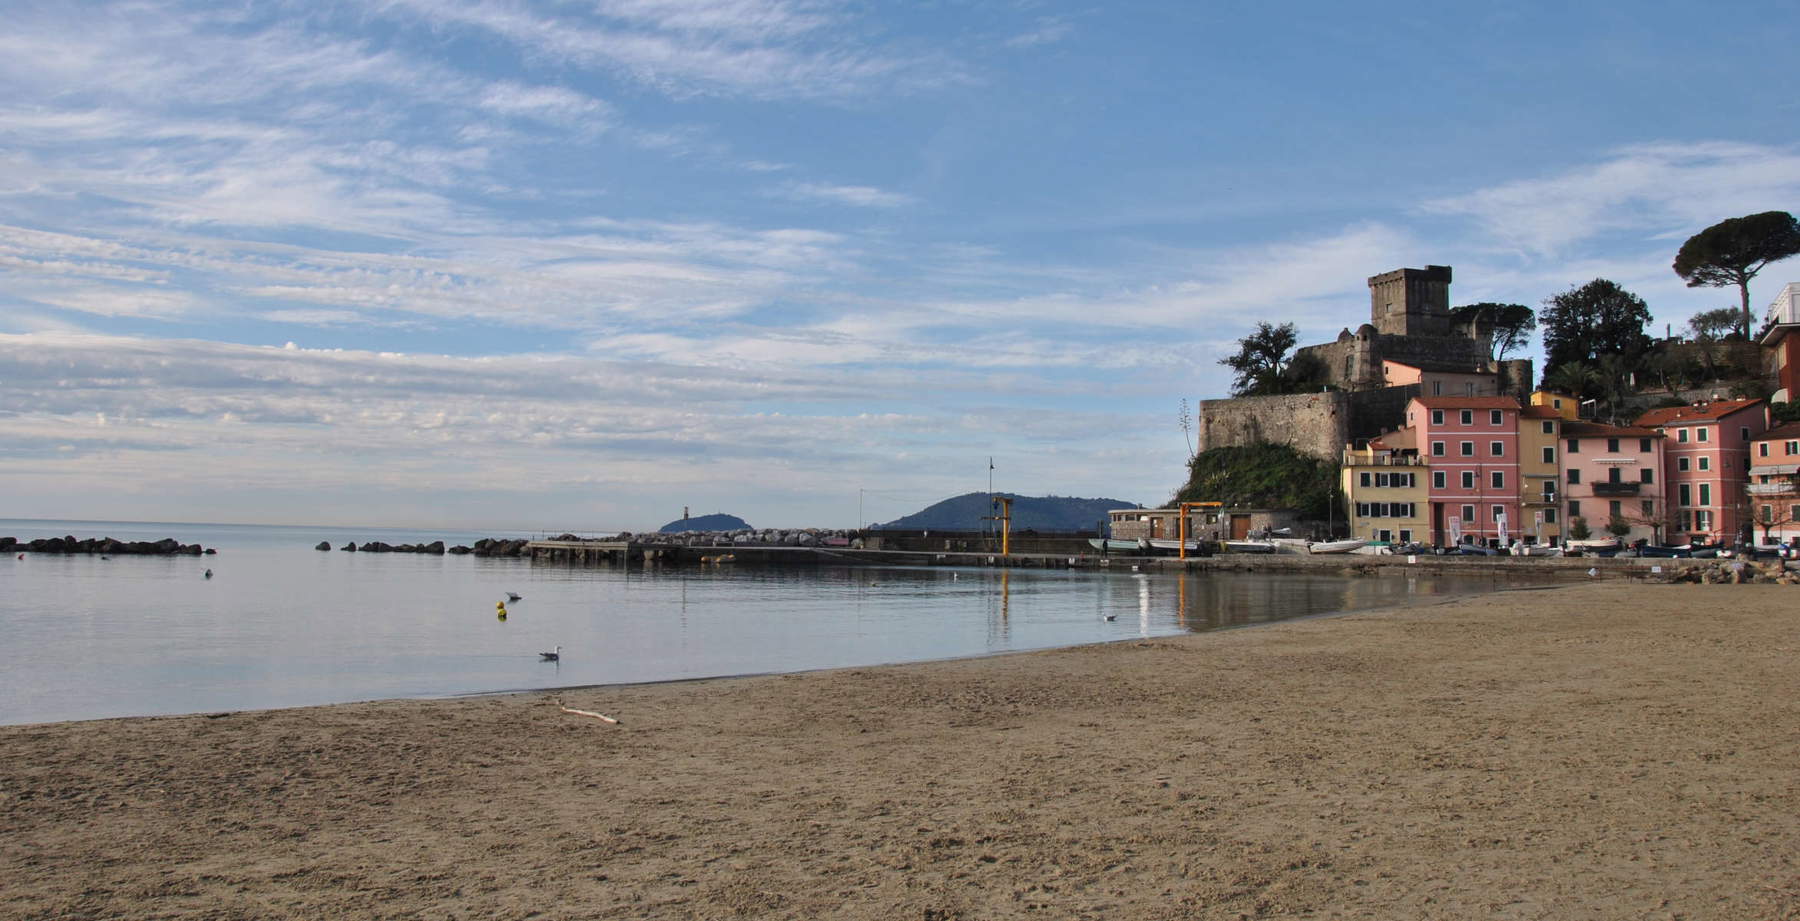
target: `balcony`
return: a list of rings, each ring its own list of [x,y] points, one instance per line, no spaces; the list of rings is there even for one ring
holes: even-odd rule
[[[1347,467],[1354,467],[1375,466],[1379,467],[1398,466],[1427,466],[1426,458],[1416,455],[1384,456],[1375,456],[1361,455],[1351,452],[1346,452],[1343,456],[1343,465]]]
[[[1800,488],[1791,482],[1773,482],[1771,483],[1752,483],[1747,486],[1748,494],[1754,496],[1772,496],[1800,494]]]
[[[1602,481],[1591,484],[1592,493],[1597,497],[1610,497],[1637,496],[1640,491],[1642,484],[1637,482],[1612,482]]]

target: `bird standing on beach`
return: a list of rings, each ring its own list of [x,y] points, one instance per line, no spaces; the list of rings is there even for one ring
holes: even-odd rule
[[[522,595],[509,591],[505,593],[509,601],[516,602],[522,600]]]
[[[560,645],[557,645],[554,651],[539,653],[542,661],[560,661]]]

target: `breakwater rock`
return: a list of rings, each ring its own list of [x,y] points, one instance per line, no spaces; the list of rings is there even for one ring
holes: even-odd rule
[[[353,542],[346,543],[341,549],[345,551],[373,553],[416,553],[441,555],[447,552],[443,541],[439,540],[424,544],[390,544],[379,541],[366,542],[360,545]],[[316,550],[328,547],[322,543]]]
[[[746,529],[725,531],[684,531],[673,533],[639,533],[623,532],[608,540],[627,541],[646,546],[670,546],[693,547],[732,546],[844,547],[849,548],[861,546],[855,531],[832,529]],[[562,539],[575,540],[574,535],[566,535]]]
[[[213,555],[217,550],[202,547],[198,544],[183,544],[171,538],[155,541],[121,541],[109,537],[78,539],[73,536],[36,539],[23,543],[12,537],[0,537],[0,552],[28,552],[70,554],[135,555]]]
[[[438,555],[444,554],[486,556],[523,556],[528,541],[524,539],[503,539],[485,538],[475,542],[473,546],[456,545],[447,547],[441,539],[427,543],[390,544],[382,541],[371,541],[360,544],[347,542],[338,549],[343,551],[373,553],[412,553]],[[327,542],[320,542],[314,549],[329,550],[331,545]]]

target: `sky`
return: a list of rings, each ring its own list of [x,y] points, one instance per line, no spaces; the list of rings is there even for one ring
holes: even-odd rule
[[[0,517],[603,531],[653,529],[682,515],[731,512],[759,527],[856,527],[978,489],[1163,503],[1186,478],[1181,404],[1228,395],[1226,357],[1259,321],[1294,323],[1307,344],[1368,320],[1367,277],[1401,267],[1454,266],[1451,301],[1530,304],[1603,276],[1646,298],[1660,327],[1736,301],[1734,289],[1687,289],[1668,267],[1683,239],[1724,217],[1800,208],[1800,6],[1787,2],[1246,3],[1019,0],[406,0],[183,3],[14,0],[0,49]],[[1755,311],[1800,274],[1800,258],[1768,268],[1751,288]]]

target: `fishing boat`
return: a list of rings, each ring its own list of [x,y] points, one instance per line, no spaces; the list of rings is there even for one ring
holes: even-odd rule
[[[1129,553],[1142,553],[1148,549],[1147,542],[1140,540],[1108,539],[1088,539],[1088,543],[1096,549],[1106,552]]]
[[[1564,553],[1563,548],[1547,545],[1533,545],[1517,544],[1510,548],[1511,555],[1525,557],[1561,557]]]
[[[1276,545],[1269,541],[1247,540],[1228,540],[1221,543],[1226,552],[1239,553],[1254,553],[1268,554],[1276,552]]]
[[[1694,551],[1692,545],[1665,546],[1646,545],[1638,548],[1640,557],[1670,558],[1687,558],[1692,557]]]
[[[1152,538],[1147,541],[1149,547],[1157,550],[1176,551],[1180,549],[1182,542],[1176,539],[1162,539]],[[1186,542],[1186,548],[1189,553],[1201,552],[1203,542],[1191,539]]]
[[[1343,540],[1310,542],[1306,547],[1312,554],[1326,554],[1349,553],[1357,550],[1369,544],[1369,540],[1360,538],[1341,539]]]
[[[1462,543],[1455,546],[1455,552],[1465,555],[1496,556],[1501,552],[1485,545],[1470,543]]]
[[[1615,535],[1603,538],[1594,538],[1578,540],[1570,540],[1566,542],[1566,547],[1569,551],[1594,554],[1612,552],[1620,550],[1620,541]]]

